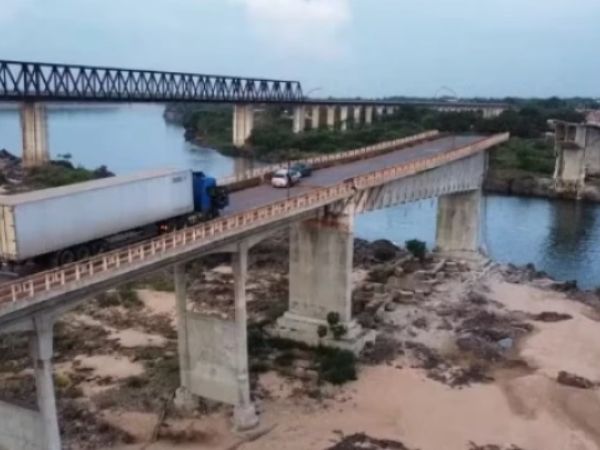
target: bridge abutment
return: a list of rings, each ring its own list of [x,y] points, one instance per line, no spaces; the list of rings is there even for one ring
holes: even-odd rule
[[[30,102],[26,102],[21,105],[20,116],[22,135],[22,153],[23,165],[26,167],[34,167],[42,165],[46,163],[50,160],[48,143],[48,134],[47,111],[45,104]]]
[[[175,269],[175,278],[178,324],[178,339],[181,385],[176,397],[179,406],[185,409],[194,409],[197,405],[197,398],[200,397],[229,404],[234,406],[234,427],[238,430],[245,430],[258,426],[258,417],[251,401],[248,370],[247,339],[246,288],[248,247],[242,242],[232,254],[232,265],[234,277],[235,315],[234,320],[200,314],[189,310],[187,298],[187,282],[183,265],[177,265]]]
[[[251,135],[254,127],[254,112],[252,104],[237,104],[234,106],[233,121],[233,144],[237,147],[243,147]]]
[[[438,198],[437,224],[436,235],[436,245],[438,250],[445,253],[468,252],[478,252],[480,247],[481,193],[481,189],[444,195]]]
[[[292,225],[290,236],[289,294],[289,310],[278,321],[273,331],[276,335],[313,346],[321,345],[346,349],[359,354],[366,342],[374,339],[374,332],[365,330],[352,318],[351,305],[353,246],[353,210],[337,215],[325,213],[321,218],[309,220]]]
[[[600,129],[596,124],[576,123],[558,121],[554,122],[555,133],[555,150],[556,158],[554,180],[557,191],[572,193],[579,197],[585,185],[587,177],[600,175]]]

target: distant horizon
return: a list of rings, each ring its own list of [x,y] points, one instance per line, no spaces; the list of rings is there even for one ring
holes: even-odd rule
[[[166,4],[161,0],[91,0],[84,2],[73,0],[3,0],[0,16],[3,38],[0,42],[0,55],[6,59],[56,62],[261,77],[302,81],[305,92],[318,91],[320,96],[381,98],[396,95],[436,98],[438,92],[453,92],[459,98],[499,98],[600,97],[597,75],[600,71],[600,60],[590,52],[594,42],[600,42],[600,29],[597,25],[600,3],[596,0],[548,0],[543,4],[530,0],[458,0],[451,2],[423,0],[418,4],[388,0],[378,0],[376,4],[357,0],[174,0]]]

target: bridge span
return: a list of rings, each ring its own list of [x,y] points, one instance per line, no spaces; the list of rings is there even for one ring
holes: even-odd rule
[[[324,126],[330,129],[338,128],[344,132],[351,125],[370,124],[377,118],[394,113],[399,107],[409,105],[451,112],[475,111],[486,117],[494,117],[509,107],[505,104],[496,102],[468,102],[418,101],[379,99],[326,99],[308,98],[303,93],[301,83],[297,81],[247,77],[80,65],[0,60],[0,102],[17,102],[21,104],[22,152],[24,165],[30,167],[41,165],[49,162],[47,103],[57,102],[86,103],[100,102],[121,103],[227,103],[234,104],[232,134],[233,145],[243,148],[253,131],[256,105],[273,104],[284,105],[292,110],[293,132],[298,133]]]
[[[439,197],[437,245],[441,251],[478,251],[481,186],[487,165],[486,150],[508,139],[508,134],[489,136],[448,136],[429,133],[352,151],[340,156],[316,158],[320,170],[291,190],[277,190],[257,183],[265,170],[247,174],[239,179],[225,181],[233,186],[249,186],[233,193],[231,206],[220,218],[68,265],[0,284],[0,333],[28,332],[31,337],[39,409],[33,412],[0,401],[0,447],[15,449],[61,449],[52,377],[53,325],[62,314],[104,291],[158,269],[174,267],[178,322],[178,337],[181,386],[177,394],[178,405],[191,404],[199,396],[234,405],[234,424],[239,429],[254,427],[258,421],[250,395],[248,376],[246,318],[246,285],[248,251],[255,244],[277,230],[290,227],[289,308],[272,330],[274,334],[310,344],[336,346],[357,352],[374,337],[371,331],[362,329],[351,316],[351,273],[353,253],[353,216],[361,212],[431,197]],[[234,277],[235,316],[232,321],[203,316],[188,309],[185,263],[216,252],[231,253]],[[327,323],[327,314],[336,312],[347,332],[342,338],[319,337],[318,328]]]

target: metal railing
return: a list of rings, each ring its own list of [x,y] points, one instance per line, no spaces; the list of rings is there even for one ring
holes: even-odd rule
[[[392,150],[402,146],[415,143],[436,137],[440,133],[436,130],[431,130],[417,134],[368,146],[342,152],[302,159],[293,161],[293,163],[305,163],[311,165],[318,165],[321,167],[326,167],[335,163],[347,162],[364,158],[374,154],[382,152],[386,150]],[[259,168],[246,171],[240,174],[219,179],[219,184],[223,186],[261,178],[279,169],[287,168],[289,164],[285,163],[274,164]]]
[[[216,242],[256,228],[260,226],[289,218],[351,196],[358,190],[363,190],[380,185],[397,178],[413,175],[468,156],[508,140],[508,133],[482,139],[472,144],[445,153],[383,169],[349,179],[331,187],[319,188],[304,194],[264,206],[183,229],[87,259],[5,283],[0,285],[0,315],[2,310],[2,305],[9,305],[22,301],[42,300],[92,284],[95,280],[137,268],[142,264],[197,250],[210,243]]]

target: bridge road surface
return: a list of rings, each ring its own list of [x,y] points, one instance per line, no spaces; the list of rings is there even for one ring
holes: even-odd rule
[[[306,193],[313,189],[334,185],[354,176],[362,175],[385,168],[443,153],[471,144],[486,137],[482,135],[454,135],[439,138],[368,158],[314,171],[312,176],[301,179],[300,183],[289,189],[289,196],[292,197]],[[224,216],[267,205],[276,201],[286,199],[288,195],[288,188],[275,188],[268,184],[262,185],[230,193],[230,205],[223,211],[222,216]]]

